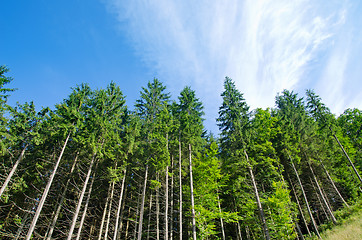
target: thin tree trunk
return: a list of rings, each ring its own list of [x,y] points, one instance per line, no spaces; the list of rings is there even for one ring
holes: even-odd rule
[[[269,231],[266,222],[265,216],[261,203],[256,183],[253,172],[251,166],[249,162],[248,156],[245,150],[244,151],[247,161],[249,170],[252,180],[254,190],[256,199],[259,212],[262,223],[264,234],[266,239],[269,240],[270,238]]]
[[[125,209],[125,204],[127,197],[127,187],[128,186],[124,187],[124,194],[123,194],[125,198],[122,202],[122,208],[120,216],[120,222],[118,231],[117,236],[117,240],[120,240],[121,238],[123,227],[124,218],[125,212],[124,213]]]
[[[289,154],[288,154],[294,171],[297,177],[299,185],[302,191],[303,196],[306,203],[307,209],[309,214],[312,221],[312,223],[316,231],[317,236],[321,239],[321,237],[318,230],[317,226],[311,211],[309,205],[305,192],[300,179],[298,173],[292,160]]]
[[[181,150],[181,137],[179,137],[179,240],[182,240],[182,206],[183,202],[182,201],[182,167]]]
[[[220,217],[221,228],[223,240],[227,239],[225,237],[225,235],[224,226],[222,217]],[[221,208],[220,202],[219,195],[217,195],[218,205],[220,214],[222,213]]]
[[[126,177],[126,168],[123,173],[124,175],[122,181],[121,191],[119,199],[117,211],[116,216],[116,220],[114,232],[113,240],[116,240],[117,238],[118,229],[119,221],[120,212],[122,205],[123,194],[125,181]]]
[[[153,201],[152,203],[152,198],[153,196],[151,192],[150,198],[149,213],[148,229],[147,230],[147,240],[151,239],[150,238],[150,231],[151,219],[152,205]]]
[[[144,207],[146,191],[147,182],[148,172],[148,165],[146,165],[146,169],[145,174],[144,183],[142,197],[140,212],[140,216],[138,226],[138,240],[141,240],[142,238],[142,225],[143,221]]]
[[[51,239],[55,226],[59,216],[61,210],[64,203],[66,193],[68,189],[70,182],[70,176],[67,181],[64,189],[61,196],[61,199],[58,205],[55,215],[53,219],[46,239],[49,240]],[[79,152],[78,152],[73,163],[70,171],[70,175],[72,174],[75,168],[78,158]]]
[[[83,212],[82,217],[80,223],[80,224],[77,235],[76,240],[79,240],[80,238],[80,237],[82,230],[83,226],[87,211],[91,194],[93,185],[95,178],[95,173],[94,171],[92,178],[89,188],[89,190],[86,201]]]
[[[316,189],[313,181],[311,177],[310,180],[310,181],[313,188],[316,194],[318,200],[323,212],[329,222],[330,220],[329,214],[326,211],[324,207],[324,205],[321,200],[319,196],[320,196],[321,193],[320,192],[318,193],[317,189]],[[321,223],[320,219],[318,217],[319,222]]]
[[[238,236],[240,240],[242,240],[241,227],[239,221],[237,221],[237,226]],[[248,229],[247,232],[248,234]]]
[[[16,170],[19,164],[23,158],[25,154],[26,149],[28,146],[28,144],[26,144],[18,158],[9,174],[5,180],[5,181],[2,186],[0,190],[0,197],[1,197],[7,186]]]
[[[160,210],[159,197],[159,189],[160,188],[156,187],[156,239],[159,240],[160,238],[160,227],[159,220],[160,212],[159,208]],[[155,174],[157,175],[156,178],[157,182],[159,182],[159,173]]]
[[[348,208],[350,208],[346,201],[345,200],[340,193],[331,177],[329,174],[328,170],[325,167],[322,161],[319,158],[319,162],[320,162],[322,166],[325,171],[325,172],[333,187],[342,201],[347,207]]]
[[[69,132],[65,141],[63,145],[63,147],[55,165],[52,173],[49,179],[46,187],[44,191],[41,199],[37,208],[37,210],[34,216],[31,224],[26,237],[26,240],[30,240],[31,238],[37,222],[46,199],[56,173],[62,157],[65,149],[66,147],[71,134],[70,132]]]
[[[361,183],[362,183],[362,179],[358,172],[353,163],[349,157],[349,156],[345,150],[342,145],[339,141],[336,135],[332,132],[334,137],[337,142],[342,150],[344,154],[347,158],[354,171],[358,178],[360,182]],[[331,128],[329,129],[332,131]]]
[[[307,230],[308,234],[311,237],[312,236],[307,223],[303,213],[303,211],[299,201],[293,184],[288,173],[287,174],[288,178],[291,186],[292,188],[293,193],[297,203],[299,210],[301,214],[302,219]]]
[[[313,176],[315,182],[317,186],[318,190],[319,191],[323,201],[331,217],[334,224],[338,223],[337,222],[337,221],[333,213],[326,200],[317,179],[312,167],[309,161],[310,160],[306,160],[308,161],[308,165],[310,169]]]
[[[165,234],[164,239],[167,240],[168,240],[168,210],[169,198],[168,194],[169,196],[168,183],[168,171],[169,167],[167,165],[166,167],[166,171],[165,188]]]
[[[170,207],[170,240],[173,240],[173,217],[174,207],[173,209],[174,203],[174,195],[173,197],[174,189],[174,159],[172,155],[171,158],[171,172],[172,170],[171,179],[171,197],[170,202],[171,200]]]
[[[103,212],[100,228],[99,229],[98,240],[101,240],[102,236],[103,230],[105,219],[107,212],[109,201],[110,195],[110,191],[112,184],[113,183],[109,183],[108,191],[107,193],[107,197],[105,205]]]
[[[193,182],[192,165],[192,157],[191,144],[189,144],[189,158],[190,176],[190,183],[191,197],[191,201],[192,219],[192,227],[193,239],[196,240],[196,225],[195,214],[194,197]]]
[[[84,182],[82,191],[80,195],[76,209],[73,217],[72,222],[68,235],[67,240],[71,240],[73,236],[73,232],[75,228],[76,223],[79,213],[82,203],[85,193],[87,186],[91,173],[94,162],[96,157],[96,153],[94,153],[89,167],[88,172],[86,176],[85,182]]]
[[[104,238],[106,240],[108,239],[108,234],[109,226],[111,215],[112,210],[114,191],[115,183],[116,182],[112,181],[112,186],[110,198],[108,214],[107,219],[105,231]]]

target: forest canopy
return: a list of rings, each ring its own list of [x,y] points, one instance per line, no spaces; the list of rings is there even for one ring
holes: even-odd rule
[[[327,225],[338,224],[339,218],[335,211],[351,208],[361,197],[362,139],[362,112],[358,109],[347,109],[338,117],[334,115],[313,90],[307,90],[304,97],[287,89],[275,96],[275,108],[251,109],[232,79],[225,77],[217,122],[220,132],[217,137],[208,132],[203,125],[204,119],[203,104],[192,87],[186,86],[175,99],[160,80],[154,79],[142,88],[135,106],[129,107],[120,87],[112,81],[105,89],[91,89],[88,84],[77,85],[71,89],[68,97],[54,107],[37,109],[33,102],[19,103],[15,106],[9,106],[7,100],[13,89],[6,87],[13,79],[9,76],[7,66],[0,66],[0,188],[0,239],[11,239],[208,239],[302,239],[309,236],[320,236],[320,230]]]

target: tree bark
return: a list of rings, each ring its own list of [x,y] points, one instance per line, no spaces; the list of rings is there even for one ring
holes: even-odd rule
[[[181,150],[181,137],[179,137],[179,240],[182,240],[182,202],[183,204],[182,199],[182,167]]]
[[[102,236],[103,230],[105,219],[107,212],[109,201],[110,195],[110,191],[112,184],[113,183],[109,183],[109,185],[108,189],[106,202],[103,212],[100,228],[99,229],[98,240],[101,240]]]
[[[1,197],[7,186],[16,170],[19,164],[22,160],[25,154],[26,149],[28,146],[28,144],[26,144],[18,158],[9,174],[5,180],[5,181],[2,186],[0,190],[0,197]]]
[[[254,190],[256,199],[259,212],[260,217],[262,222],[263,229],[265,237],[268,240],[270,240],[270,237],[268,228],[266,222],[265,216],[261,203],[256,183],[253,172],[251,166],[249,162],[248,156],[245,150],[244,151],[247,161],[249,170],[252,180]]]
[[[345,150],[342,145],[339,141],[336,135],[332,132],[334,137],[337,142],[339,145],[344,154],[347,158],[350,164],[358,178],[360,182],[361,183],[362,183],[362,179],[358,172],[353,163],[349,157],[349,156]],[[331,128],[329,129],[332,131]]]
[[[81,236],[82,229],[84,222],[86,216],[87,210],[88,207],[91,194],[93,185],[95,178],[95,173],[94,171],[92,178],[89,188],[89,190],[86,201],[83,212],[82,217],[80,223],[80,224],[77,235],[76,240],[79,240],[80,238],[80,234]]]
[[[116,182],[112,181],[112,185],[110,198],[109,203],[109,207],[107,219],[105,231],[104,238],[106,240],[108,239],[108,233],[110,220],[111,216],[113,201],[114,191],[115,183]]]
[[[299,185],[302,191],[303,196],[306,203],[307,209],[309,214],[312,221],[312,223],[316,231],[317,236],[321,239],[321,237],[318,230],[317,226],[311,211],[309,205],[305,192],[300,179],[298,173],[292,160],[289,154],[288,154],[294,171],[296,175]]]
[[[144,184],[142,196],[140,212],[140,216],[138,226],[138,240],[141,240],[142,238],[142,225],[143,221],[144,207],[146,191],[147,182],[148,172],[148,165],[146,165],[146,169],[145,173]]]
[[[313,178],[317,186],[318,190],[319,191],[321,196],[324,203],[327,208],[328,212],[330,215],[334,224],[338,223],[337,222],[337,221],[330,207],[329,206],[329,205],[326,200],[317,179],[312,167],[308,159],[307,158],[309,168],[310,168]]]
[[[76,223],[79,213],[82,203],[85,193],[87,186],[91,173],[94,162],[96,157],[96,153],[94,153],[89,167],[88,172],[86,176],[85,182],[84,182],[82,191],[73,217],[72,222],[68,235],[67,240],[71,240],[73,236],[73,232],[75,228]]]
[[[168,171],[169,167],[167,166],[166,165],[166,169],[165,190],[165,228],[164,239],[167,240],[168,240],[168,210],[169,200],[168,180]]]
[[[335,184],[330,175],[329,174],[328,170],[325,167],[322,161],[319,158],[319,162],[320,162],[322,166],[325,171],[325,172],[333,187],[342,201],[347,207],[348,208],[350,208],[346,201],[345,200],[342,196],[339,191],[335,185]]]
[[[192,231],[193,239],[196,240],[196,225],[195,214],[194,197],[193,183],[192,166],[192,155],[191,144],[189,144],[189,158],[190,176],[190,183],[191,197],[191,201],[192,219]]]
[[[172,172],[171,179],[171,197],[170,202],[171,200],[170,207],[170,240],[173,240],[173,222],[174,204],[174,195],[173,197],[174,189],[174,159],[172,155],[171,158],[171,168]]]
[[[121,191],[119,199],[117,211],[116,215],[116,219],[114,233],[113,240],[116,240],[117,238],[118,229],[119,221],[120,212],[122,205],[122,201],[123,197],[124,187],[126,176],[126,168],[123,173],[124,175],[122,181]]]
[[[287,173],[288,174],[288,178],[291,186],[292,188],[293,193],[297,203],[299,210],[301,214],[302,219],[307,230],[308,234],[311,237],[312,236],[309,229],[308,225],[304,216],[303,211],[297,196],[293,183],[290,178],[289,174]]]
[[[70,182],[70,176],[67,180],[66,184],[61,196],[61,199],[58,205],[55,215],[53,219],[46,239],[49,240],[51,239],[55,226],[59,216],[61,210],[64,202],[66,193],[68,189]],[[78,158],[79,152],[78,152],[73,163],[70,171],[70,175],[72,174],[75,168]]]
[[[220,217],[221,230],[223,239],[224,240],[226,239],[225,236],[224,226],[222,217]],[[220,202],[219,195],[217,195],[218,205],[220,214],[222,213],[221,208]]]
[[[26,237],[26,240],[30,240],[31,238],[37,222],[46,199],[56,173],[62,157],[65,149],[66,147],[71,134],[71,132],[69,132],[65,141],[63,145],[63,147],[55,165],[52,173],[49,179],[46,187],[44,191],[41,199],[37,208],[37,210],[34,216],[31,224]]]
[[[156,239],[159,240],[160,238],[160,227],[159,220],[160,212],[159,195],[159,187],[156,187]],[[156,178],[157,182],[159,182],[159,173],[156,173],[157,177]]]

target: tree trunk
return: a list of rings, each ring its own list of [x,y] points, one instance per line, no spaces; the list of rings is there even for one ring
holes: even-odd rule
[[[168,171],[169,167],[167,165],[166,167],[166,171],[165,188],[165,228],[164,239],[167,240],[168,240],[168,211],[169,199],[168,194],[169,196],[168,183]]]
[[[183,204],[182,199],[182,167],[181,150],[181,137],[179,137],[179,240],[182,240],[182,202]]]
[[[300,179],[298,173],[292,160],[289,154],[288,153],[292,166],[292,167],[295,173],[300,187],[302,191],[303,196],[306,203],[307,209],[309,214],[312,221],[312,223],[316,231],[317,236],[321,239],[321,237],[318,230],[317,226],[311,211],[309,205],[305,192]]]
[[[63,147],[59,156],[56,163],[52,173],[49,179],[46,187],[44,191],[41,199],[37,208],[37,210],[34,216],[31,224],[26,237],[26,240],[30,240],[31,238],[41,211],[45,202],[46,199],[51,186],[56,173],[62,157],[65,149],[67,145],[71,133],[69,132],[65,141],[63,145]]]
[[[267,226],[265,217],[264,213],[259,196],[259,195],[256,183],[253,172],[251,166],[249,162],[248,156],[245,150],[244,151],[247,161],[249,170],[252,180],[254,190],[256,199],[259,212],[262,223],[265,239],[270,240],[270,238],[269,231]]]
[[[153,203],[152,200],[153,196],[151,192],[150,198],[149,213],[148,229],[147,230],[147,240],[151,239],[150,238],[150,228],[151,220],[152,204]]]
[[[318,200],[323,212],[329,222],[330,220],[329,214],[326,211],[324,207],[324,205],[321,200],[319,196],[320,196],[321,193],[316,190],[318,189],[316,189],[313,181],[312,178],[309,178],[312,186],[316,194]],[[319,222],[321,223],[320,219],[318,217]]]
[[[98,240],[101,240],[102,236],[103,230],[105,219],[107,212],[109,201],[110,195],[110,191],[112,184],[113,183],[109,183],[109,187],[108,189],[106,202],[103,212],[100,228],[99,229]]]
[[[159,208],[160,210],[159,197],[159,189],[160,188],[156,187],[156,239],[159,240],[160,238],[160,227],[159,220],[160,212]],[[157,182],[159,182],[159,173],[156,173],[157,177],[156,178]]]
[[[337,142],[342,150],[344,154],[347,158],[350,164],[358,178],[360,182],[361,183],[362,183],[362,179],[358,172],[353,163],[349,157],[349,156],[345,150],[342,145],[339,141],[336,135],[332,132],[334,137]],[[329,129],[332,131],[331,128]]]
[[[123,227],[124,218],[123,217],[125,214],[125,203],[127,199],[127,187],[128,186],[124,187],[124,191],[123,196],[124,194],[124,200],[122,202],[122,208],[120,216],[120,220],[119,229],[117,235],[117,240],[121,240],[121,238]]]
[[[335,184],[330,175],[329,174],[328,170],[325,167],[322,161],[319,158],[319,162],[320,162],[322,166],[325,171],[325,172],[333,187],[342,201],[347,207],[348,208],[350,208],[346,201],[344,199],[335,185]]]
[[[307,230],[308,234],[311,237],[312,236],[309,229],[308,225],[304,216],[302,208],[299,201],[293,184],[288,173],[286,174],[288,174],[288,178],[291,186],[292,188],[293,193],[297,203],[299,210],[301,214],[302,219]]]
[[[92,178],[89,188],[89,190],[86,201],[83,212],[82,217],[80,223],[80,224],[77,235],[76,240],[79,240],[80,238],[80,234],[81,236],[82,229],[84,222],[86,216],[87,210],[88,207],[91,194],[93,185],[95,178],[95,173],[94,171]]]
[[[174,195],[173,197],[174,189],[174,159],[172,155],[171,158],[171,168],[172,172],[171,179],[171,197],[170,202],[171,200],[170,207],[170,240],[173,240],[173,219],[174,207],[173,209],[174,203]]]
[[[79,213],[82,203],[85,193],[87,186],[91,173],[94,162],[96,157],[96,153],[94,153],[89,167],[88,171],[83,187],[76,209],[73,217],[72,222],[68,235],[67,240],[71,240],[73,236],[73,232],[75,228],[76,223]]]
[[[148,165],[146,165],[146,168],[144,182],[143,190],[141,204],[140,212],[140,216],[138,226],[138,240],[141,240],[142,238],[142,225],[143,221],[144,207],[146,191],[147,182],[148,170]]]
[[[223,239],[224,240],[226,239],[225,236],[224,226],[222,217],[220,217],[221,230]],[[220,214],[222,213],[221,208],[220,202],[219,195],[217,195],[218,203],[219,210]]]
[[[109,207],[107,219],[105,231],[104,238],[106,240],[108,239],[108,233],[110,220],[111,216],[113,201],[114,191],[115,183],[116,182],[112,181],[112,185],[110,198],[109,203]]]
[[[19,164],[23,158],[25,154],[26,149],[28,146],[28,144],[26,144],[18,158],[9,174],[5,180],[5,181],[2,186],[0,190],[0,197],[1,197],[7,186],[16,170]]]
[[[312,167],[308,159],[307,158],[308,165],[310,169],[313,176],[315,182],[317,186],[318,190],[319,191],[321,196],[324,203],[327,208],[328,212],[330,215],[334,224],[338,223],[337,222],[337,221],[333,213],[326,200],[317,179]]]
[[[196,240],[196,226],[195,213],[194,198],[193,183],[192,166],[192,157],[191,144],[189,144],[189,158],[190,176],[190,183],[191,197],[191,201],[192,219],[192,227],[193,239]]]
[[[117,238],[118,229],[119,221],[120,212],[122,205],[123,194],[125,181],[126,177],[126,168],[123,173],[124,175],[122,181],[121,191],[119,199],[117,211],[116,216],[116,220],[114,232],[113,240],[116,240]]]
[[[58,205],[55,215],[53,219],[46,239],[49,240],[51,239],[55,226],[59,216],[61,210],[64,203],[66,193],[68,189],[70,182],[70,176],[67,180],[66,184],[61,196],[61,199]],[[70,175],[72,174],[75,168],[78,158],[79,152],[78,152],[73,163],[70,171]]]

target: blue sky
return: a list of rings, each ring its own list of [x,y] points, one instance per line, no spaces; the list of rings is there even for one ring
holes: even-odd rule
[[[93,88],[103,88],[112,80],[118,84],[127,98],[128,105],[132,107],[142,87],[155,77],[164,82],[175,100],[184,86],[190,85],[204,104],[207,129],[217,132],[215,121],[221,101],[222,84],[225,76],[231,76],[251,107],[273,107],[276,94],[284,89],[293,90],[303,96],[306,89],[313,88],[335,115],[348,108],[362,108],[362,13],[361,1],[343,0],[324,1],[320,0],[247,0],[243,1],[235,0],[194,1],[182,0],[137,0],[133,1],[115,0],[78,0],[48,1],[44,0],[24,1],[3,1],[0,11],[0,64],[6,64],[12,71],[8,74],[15,79],[11,85],[19,89],[8,99],[11,104],[33,100],[37,106],[53,106],[68,96],[71,87],[86,81]]]

